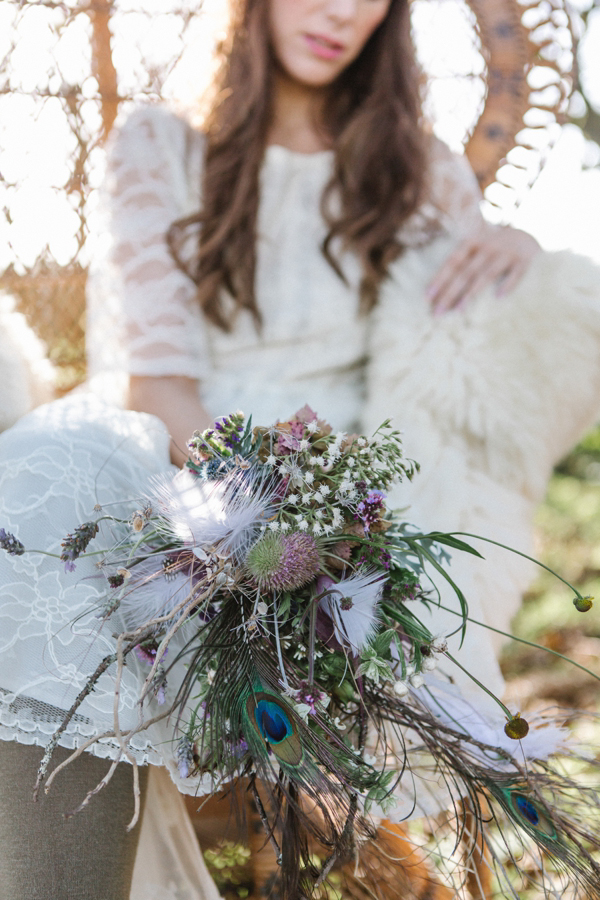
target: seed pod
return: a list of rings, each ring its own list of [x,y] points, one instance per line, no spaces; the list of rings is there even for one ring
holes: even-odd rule
[[[525,737],[529,731],[529,723],[517,713],[515,716],[508,720],[504,727],[505,734],[510,738],[514,740],[519,740]]]

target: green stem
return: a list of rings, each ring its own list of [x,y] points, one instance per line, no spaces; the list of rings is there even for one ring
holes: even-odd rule
[[[498,697],[456,660],[456,658],[446,651],[444,655],[456,665],[476,684],[501,707],[508,719],[510,720],[514,718],[512,713]]]
[[[571,658],[564,655],[557,651],[534,642],[511,634],[468,616],[468,621],[499,634],[505,637],[528,646],[547,652],[578,668],[596,680],[600,682],[600,677],[592,671],[577,662]],[[440,604],[440,608],[460,617],[461,613]]]
[[[567,586],[571,590],[575,593],[577,597],[583,600],[583,596],[576,587],[547,565],[539,560],[523,552],[497,541],[475,534],[464,532],[449,532],[449,536],[465,536],[477,539],[502,548],[522,557],[534,563],[547,571]],[[435,533],[421,536],[435,541]]]

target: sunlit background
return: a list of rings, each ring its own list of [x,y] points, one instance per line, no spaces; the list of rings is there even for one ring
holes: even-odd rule
[[[97,98],[98,81],[93,70],[90,21],[87,15],[74,14],[78,3],[23,3],[6,0],[0,5],[0,60],[10,58],[0,101],[0,205],[7,213],[0,218],[0,271],[11,265],[26,269],[45,256],[64,266],[76,258],[85,267],[94,244],[81,231],[80,203],[86,202],[86,222],[93,234],[94,189],[103,177],[104,150],[96,140],[102,126]],[[160,96],[192,112],[210,79],[214,44],[226,22],[225,0],[191,0],[183,9],[171,0],[124,0],[115,4],[110,23],[113,59],[121,96],[135,98],[145,94]],[[571,247],[600,259],[598,212],[600,201],[600,170],[594,168],[600,157],[597,145],[587,141],[577,126],[566,126],[550,153],[542,176],[530,192],[522,189],[532,174],[527,168],[511,173],[519,197],[495,187],[487,194],[499,207],[486,206],[488,216],[528,228],[547,248]],[[414,0],[413,22],[420,59],[431,80],[426,109],[438,135],[459,150],[482,109],[485,89],[485,62],[479,53],[468,6],[459,0]],[[600,107],[600,13],[598,9],[590,13],[579,53],[582,82],[589,98]],[[75,112],[79,120],[79,138],[89,139],[76,177],[86,177],[92,190],[83,198],[74,188],[72,158],[80,149],[57,94],[67,95],[76,84],[82,93]],[[583,11],[591,0],[576,0]]]

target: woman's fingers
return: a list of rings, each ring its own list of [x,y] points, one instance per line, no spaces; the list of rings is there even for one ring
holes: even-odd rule
[[[437,290],[432,298],[435,314],[441,314],[461,304],[471,295],[474,283],[486,283],[486,273],[492,261],[491,256],[487,248],[474,245],[470,243],[465,250],[449,261],[445,271],[436,286]]]
[[[437,315],[466,304],[479,292],[494,283],[498,283],[497,296],[505,294],[514,288],[527,269],[531,260],[540,248],[536,241],[527,233],[508,227],[493,226],[484,224],[480,233],[463,241],[453,252],[441,267],[428,289],[427,294]]]

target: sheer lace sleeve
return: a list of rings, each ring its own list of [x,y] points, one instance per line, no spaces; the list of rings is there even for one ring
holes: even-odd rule
[[[482,197],[476,177],[466,158],[451,151],[445,143],[435,138],[432,141],[431,152],[429,198],[431,203],[442,213],[442,225],[455,235],[464,236],[478,228],[483,221],[480,209],[480,202]]]
[[[181,119],[160,107],[147,106],[136,110],[118,131],[109,151],[108,169],[101,201],[105,245],[94,265],[88,293],[88,349],[91,375],[108,371],[150,376],[181,375],[197,378],[204,375],[206,352],[202,317],[196,302],[194,283],[175,265],[166,242],[166,232],[173,221],[197,210],[199,202],[202,138]]]

